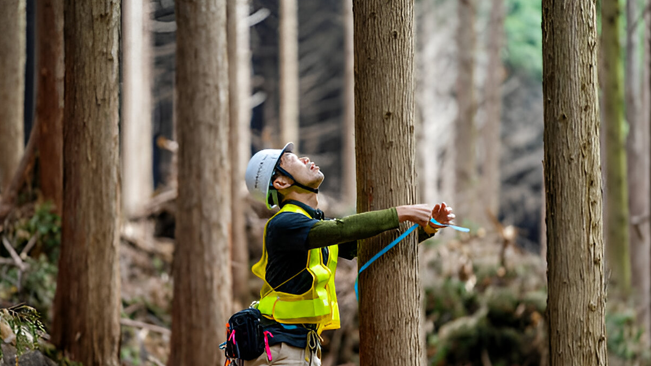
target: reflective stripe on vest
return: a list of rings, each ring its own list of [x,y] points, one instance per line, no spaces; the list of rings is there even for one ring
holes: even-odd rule
[[[285,324],[317,324],[319,334],[324,330],[340,328],[340,321],[334,280],[338,256],[338,245],[328,246],[329,253],[327,263],[323,262],[322,248],[318,248],[309,250],[305,269],[301,271],[277,287],[277,289],[304,271],[308,271],[313,279],[311,288],[303,294],[293,294],[277,291],[266,281],[266,269],[268,261],[268,255],[266,248],[267,225],[277,215],[283,212],[290,212],[299,213],[311,218],[307,212],[297,205],[287,204],[265,224],[263,244],[263,250],[261,260],[253,266],[252,270],[255,275],[264,280],[264,284],[260,292],[261,298],[258,308],[263,315]]]

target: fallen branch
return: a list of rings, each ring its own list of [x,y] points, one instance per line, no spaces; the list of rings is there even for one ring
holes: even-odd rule
[[[6,237],[3,236],[2,241],[3,244],[11,256],[16,266],[23,272],[26,268],[26,264],[22,261],[20,257],[16,252],[13,247],[6,238]]]
[[[39,236],[38,232],[32,236],[26,245],[23,249],[20,255],[20,258],[24,260],[29,252],[35,245]]]
[[[120,318],[120,324],[127,326],[144,329],[162,334],[167,336],[171,335],[171,331],[169,329],[159,326],[152,324],[142,322],[126,318]]]
[[[176,199],[178,195],[178,192],[176,188],[170,188],[165,190],[153,197],[151,199],[140,211],[128,218],[131,220],[136,220],[148,217],[151,215],[160,211],[162,206]]]

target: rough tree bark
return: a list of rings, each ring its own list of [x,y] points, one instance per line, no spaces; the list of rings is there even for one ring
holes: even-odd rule
[[[414,119],[414,16],[413,1],[403,0],[388,5],[382,0],[354,1],[355,91],[357,198],[357,212],[382,209],[402,204],[414,203],[416,194]],[[420,363],[421,350],[419,338],[419,269],[415,236],[411,235],[396,247],[376,261],[360,277],[360,363],[366,365],[412,365]],[[361,242],[359,261],[362,265],[395,237],[396,233],[388,233]],[[382,338],[379,348],[378,337]]]
[[[0,61],[0,121],[0,193],[4,193],[17,169],[24,151],[24,135],[23,120],[24,114],[25,62],[26,38],[25,34],[26,24],[26,7],[25,0],[3,0],[0,6],[0,49],[2,53]]]
[[[122,135],[122,181],[123,193],[122,202],[125,216],[129,217],[141,211],[152,196],[153,188],[153,158],[151,100],[152,94],[150,79],[152,43],[149,33],[149,0],[124,0],[123,19],[123,90],[122,121],[121,131]]]
[[[482,190],[483,204],[482,213],[486,208],[497,217],[499,213],[500,181],[500,150],[501,143],[500,138],[502,103],[502,92],[503,69],[501,54],[503,46],[504,20],[504,0],[492,0],[487,50],[488,56],[488,68],[486,74],[485,89],[485,122],[482,135],[484,141],[485,153],[482,172]]]
[[[458,115],[455,128],[454,148],[456,153],[455,160],[455,196],[454,205],[457,217],[461,220],[467,219],[476,220],[480,217],[475,210],[476,160],[476,129],[474,120],[476,107],[474,87],[474,75],[476,38],[474,26],[476,9],[475,0],[464,0],[458,2],[457,55],[458,59],[457,88]]]
[[[119,245],[119,174],[118,139],[119,42],[120,0],[85,1],[65,0],[65,66],[64,151],[64,196],[61,247],[52,332],[53,343],[72,359],[87,365],[119,365],[120,316]]]
[[[629,125],[629,129],[626,146],[627,150],[628,199],[631,224],[629,230],[631,257],[632,286],[635,296],[638,320],[646,334],[644,341],[648,343],[649,339],[648,334],[651,323],[650,303],[651,299],[651,246],[649,226],[649,222],[642,217],[649,212],[650,195],[649,174],[650,170],[649,161],[649,118],[640,110],[640,91],[639,87],[640,73],[638,67],[638,48],[637,33],[632,28],[628,31],[626,37],[625,97],[626,103],[626,118]],[[629,27],[637,21],[637,4],[635,0],[627,0],[626,7],[627,23]]]
[[[543,0],[543,77],[544,111],[544,165],[547,213],[548,271],[548,316],[551,365],[607,365],[605,314],[606,299],[602,223],[602,207],[599,147],[599,118],[598,103],[596,3],[592,0]]]
[[[38,79],[36,117],[40,131],[38,142],[40,179],[40,187],[44,198],[53,202],[55,212],[61,216],[63,204],[63,124],[64,102],[64,19],[63,0],[43,0],[37,2],[37,45],[38,58],[37,75]]]
[[[178,190],[176,222],[176,242],[173,267],[174,289],[172,309],[172,327],[170,365],[213,365],[224,364],[223,354],[216,345],[224,339],[224,326],[231,312],[232,288],[229,239],[231,194],[230,183],[228,96],[228,59],[226,32],[226,0],[177,0],[175,4],[177,27],[177,67],[176,71],[178,159]]]
[[[352,4],[352,0],[342,0],[343,13],[344,41],[344,53],[345,61],[343,97],[343,116],[342,120],[343,126],[342,131],[343,137],[342,165],[342,199],[346,202],[353,203],[356,199],[355,154],[355,123],[354,94],[354,42],[353,31],[354,25]]]
[[[280,136],[281,140],[279,145],[282,147],[286,142],[294,142],[296,150],[299,150],[299,79],[298,56],[298,19],[297,0],[280,0],[279,47],[279,71],[280,109],[279,113],[280,123]]]
[[[251,61],[249,27],[248,21],[249,9],[248,0],[228,0],[227,9],[229,81],[230,157],[232,170],[231,177],[231,192],[232,201],[231,206],[232,220],[231,224],[232,254],[233,298],[239,302],[239,307],[249,304],[250,296],[248,289],[248,281],[250,270],[248,263],[249,255],[246,233],[246,221],[245,214],[247,190],[243,179],[245,168],[250,157],[251,83],[250,77],[251,69]]]
[[[602,54],[602,76],[603,114],[606,136],[606,160],[605,165],[606,169],[605,206],[607,265],[612,274],[610,279],[616,292],[621,296],[628,296],[631,286],[631,272],[629,252],[628,199],[626,171],[626,157],[623,112],[624,102],[620,55],[621,47],[619,41],[619,15],[620,11],[618,0],[603,0],[601,4],[602,28],[600,45]]]

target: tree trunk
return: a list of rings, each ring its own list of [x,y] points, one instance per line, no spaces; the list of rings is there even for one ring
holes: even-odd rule
[[[651,322],[650,306],[651,296],[651,245],[648,221],[641,218],[649,212],[650,195],[649,174],[650,165],[649,158],[649,128],[648,117],[639,111],[639,85],[640,75],[638,67],[638,51],[637,32],[628,31],[626,39],[626,70],[625,75],[626,113],[629,129],[627,141],[628,185],[629,194],[628,199],[631,221],[629,231],[631,250],[631,267],[632,281],[638,313],[638,321],[647,336],[643,339],[648,342],[649,326]],[[626,4],[627,24],[632,25],[637,19],[637,5],[635,0],[628,0]]]
[[[38,79],[36,117],[40,131],[38,142],[40,179],[40,186],[44,199],[52,201],[56,213],[61,215],[63,204],[63,124],[64,102],[64,17],[63,0],[42,0],[37,2],[37,25]]]
[[[454,145],[456,151],[455,162],[455,198],[454,205],[457,217],[461,220],[467,219],[476,220],[480,217],[475,210],[475,206],[476,162],[476,129],[474,121],[475,112],[474,77],[476,37],[474,27],[476,8],[474,0],[464,0],[458,2],[458,13],[457,48],[458,58],[457,89],[458,117],[456,123]]]
[[[504,20],[504,0],[492,0],[488,40],[488,68],[486,74],[485,89],[485,122],[482,135],[484,141],[485,153],[483,163],[482,196],[484,200],[481,211],[488,210],[497,217],[499,213],[500,183],[500,150],[501,142],[500,138],[502,103],[502,93],[503,69],[501,55],[503,46]]]
[[[543,70],[544,118],[544,166],[547,214],[548,272],[548,316],[551,365],[607,365],[605,314],[606,297],[603,255],[601,177],[600,171],[597,60],[597,30],[595,2],[590,0],[561,1],[543,0]]]
[[[177,68],[176,72],[178,159],[178,191],[176,221],[176,243],[173,266],[174,292],[172,311],[172,327],[170,365],[216,365],[224,363],[223,354],[216,345],[224,340],[224,326],[231,312],[232,287],[229,236],[231,221],[230,207],[231,201],[229,149],[228,80],[228,59],[226,29],[226,1],[198,0],[176,0],[177,37]]]
[[[72,359],[87,365],[119,365],[120,313],[121,308],[118,252],[120,235],[118,131],[119,49],[120,0],[86,1],[66,0],[65,5],[65,54],[66,64],[64,124],[64,197],[61,247],[52,333],[53,343]]]
[[[401,0],[389,6],[380,0],[354,2],[355,93],[357,196],[357,212],[389,208],[397,205],[414,203],[416,194],[414,122],[414,12],[412,0]],[[421,352],[419,337],[419,269],[415,234],[411,235],[392,250],[373,263],[359,278],[360,296],[360,362],[364,365],[414,365],[419,363]],[[395,231],[360,242],[359,264],[363,264],[396,237]]]
[[[149,33],[149,0],[123,0],[124,7],[123,24],[123,47],[124,55],[123,72],[122,141],[122,165],[123,177],[122,181],[123,193],[122,201],[125,216],[129,217],[142,210],[151,197],[153,190],[153,157],[151,101],[152,93],[150,81],[151,57],[152,46]]]
[[[631,272],[629,252],[628,199],[626,171],[626,158],[623,113],[624,102],[621,75],[621,70],[618,17],[620,12],[618,0],[603,0],[601,4],[602,20],[602,31],[600,44],[602,53],[602,76],[603,114],[606,133],[606,183],[605,192],[606,202],[605,209],[606,231],[607,265],[612,274],[611,281],[617,293],[622,296],[628,296],[631,286]]]
[[[280,0],[279,46],[280,112],[280,126],[281,140],[279,146],[283,146],[286,142],[294,142],[296,150],[299,150],[299,86],[298,49],[298,21],[297,0]]]
[[[24,84],[26,53],[26,38],[25,34],[26,26],[26,7],[25,0],[3,0],[0,6],[0,49],[2,53],[0,60],[0,117],[0,157],[0,193],[4,193],[17,169],[24,150]]]
[[[233,298],[240,303],[238,307],[247,306],[251,298],[248,290],[249,266],[249,256],[245,214],[247,190],[243,179],[245,168],[250,157],[251,85],[250,75],[251,71],[251,63],[249,27],[248,21],[249,9],[248,0],[228,0],[227,8],[228,34],[229,89],[230,149],[230,158],[232,170],[231,176],[232,204],[231,202],[232,221],[231,225],[233,277]]]
[[[344,40],[344,53],[345,61],[343,97],[343,116],[342,120],[343,126],[343,152],[341,161],[342,167],[342,197],[344,202],[353,203],[356,199],[355,154],[355,128],[354,87],[354,38],[353,34],[354,26],[352,0],[342,0],[343,14]]]

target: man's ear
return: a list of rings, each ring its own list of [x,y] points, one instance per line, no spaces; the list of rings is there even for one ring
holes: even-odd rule
[[[278,191],[280,191],[289,188],[292,184],[290,183],[288,178],[284,176],[278,176],[273,182],[273,187]]]

